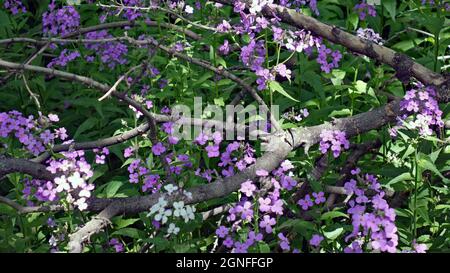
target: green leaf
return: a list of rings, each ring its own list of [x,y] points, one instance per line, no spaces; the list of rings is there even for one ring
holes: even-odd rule
[[[259,242],[258,245],[260,254],[261,253],[269,253],[271,252],[270,248],[268,244],[264,242]]]
[[[346,214],[342,212],[338,211],[330,211],[322,214],[320,218],[323,221],[327,221],[331,220],[335,218],[342,217],[346,218],[350,217]]]
[[[98,121],[98,119],[94,117],[90,117],[81,124],[76,131],[74,135],[74,139],[76,139],[79,135],[88,130],[93,128],[97,123]]]
[[[308,221],[297,219],[289,219],[282,224],[280,225],[280,229],[286,228],[290,228],[296,232],[306,237],[310,236],[311,233],[316,229],[314,224]]]
[[[105,193],[107,198],[110,198],[115,196],[117,192],[124,183],[121,181],[112,181],[108,183],[105,189]]]
[[[142,238],[145,237],[145,233],[142,231],[135,228],[123,228],[112,233],[112,236],[123,236],[130,237],[136,239]]]
[[[6,26],[10,26],[10,22],[9,17],[3,10],[0,10],[0,25],[1,27]]]
[[[394,22],[395,22],[396,10],[396,0],[382,0],[382,4],[389,14]]]
[[[324,231],[323,233],[326,238],[331,240],[335,240],[338,237],[344,232],[344,228],[342,227],[340,227],[332,231],[328,232]]]
[[[285,91],[284,89],[278,82],[274,81],[270,81],[269,83],[269,87],[270,89],[278,92],[288,98],[294,101],[299,102],[299,101],[294,98]]]
[[[126,227],[131,225],[140,220],[141,219],[127,219],[117,218],[119,219],[115,219],[113,222],[116,226],[117,229],[122,229]]]
[[[417,161],[418,165],[423,169],[432,171],[433,172],[441,178],[442,178],[444,182],[448,183],[449,181],[449,179],[445,178],[436,167],[432,161],[427,155],[421,153],[418,155],[419,159]]]
[[[386,185],[387,186],[392,187],[390,186],[397,184],[395,183],[401,182],[407,180],[411,180],[413,179],[412,175],[408,172],[404,172],[406,173],[403,173],[390,180]]]

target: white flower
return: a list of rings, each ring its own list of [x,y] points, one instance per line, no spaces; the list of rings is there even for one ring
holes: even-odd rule
[[[284,160],[281,164],[281,166],[285,172],[286,171],[294,168],[293,163],[292,165],[291,161],[287,160]]]
[[[186,223],[190,220],[194,220],[195,219],[195,215],[194,212],[196,211],[195,207],[191,206],[186,206],[185,210],[185,214],[184,219]]]
[[[150,211],[147,215],[148,217],[157,212],[158,211],[164,211],[164,209],[167,205],[168,203],[164,198],[162,195],[158,200],[158,202],[151,207]]]
[[[64,172],[68,170],[72,167],[72,164],[67,160],[63,160],[60,166],[60,169]]]
[[[75,172],[74,174],[67,179],[72,185],[73,189],[74,188],[82,187],[83,186],[85,182],[84,179],[82,179],[79,172]]]
[[[172,210],[169,209],[167,210],[162,209],[158,211],[158,214],[156,214],[154,219],[157,221],[161,221],[162,224],[164,224],[168,221],[168,217],[172,215]]]
[[[49,244],[54,247],[57,245],[57,239],[52,235],[50,239],[49,240]]]
[[[175,235],[179,233],[180,229],[179,227],[176,227],[174,223],[171,223],[169,226],[168,230],[168,234],[173,234]]]
[[[169,195],[176,191],[177,189],[178,191],[178,187],[173,185],[174,184],[169,184],[165,186],[164,185],[164,189],[168,192]]]
[[[88,198],[91,197],[91,193],[88,189],[84,188],[86,189],[82,189],[79,193],[79,197],[84,197]]]
[[[180,202],[174,202],[173,205],[174,210],[173,215],[176,217],[182,217],[187,214],[184,208],[184,202],[182,201],[178,201]]]
[[[259,12],[261,12],[262,8],[265,7],[265,6],[273,3],[273,0],[252,0],[251,6],[249,10],[251,14],[255,14]]]
[[[66,201],[70,204],[74,202],[74,199],[70,193],[69,193],[66,198]]]
[[[67,182],[65,175],[60,176],[62,177],[58,177],[54,179],[55,183],[59,186],[56,187],[56,190],[57,192],[68,191],[70,190],[70,186]]]
[[[189,14],[192,14],[193,12],[193,8],[191,6],[187,5],[185,7],[185,12]]]
[[[85,210],[87,207],[86,199],[85,198],[81,198],[79,199],[74,203],[78,208],[81,211]]]

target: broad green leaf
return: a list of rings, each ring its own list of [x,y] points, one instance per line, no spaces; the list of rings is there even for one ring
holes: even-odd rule
[[[342,212],[338,211],[330,211],[322,214],[320,218],[322,221],[326,221],[331,220],[335,218],[342,217],[346,218],[350,217],[346,214]]]
[[[396,10],[396,0],[382,0],[382,4],[391,17],[394,22],[395,22]]]
[[[112,181],[108,183],[105,189],[105,193],[107,198],[109,198],[114,197],[119,189],[124,183],[125,182],[119,181]]]
[[[81,124],[76,131],[74,135],[74,139],[75,139],[84,132],[91,129],[98,123],[98,119],[95,117],[90,117]]]
[[[138,229],[134,228],[123,228],[112,233],[111,235],[114,236],[119,236],[117,235],[129,237],[136,239],[143,238],[145,235],[146,234],[142,231]]]
[[[325,230],[323,233],[325,237],[331,240],[335,240],[337,238],[344,232],[344,228],[340,227],[332,231],[326,232]]]
[[[278,82],[274,81],[270,81],[269,83],[269,87],[270,89],[278,92],[288,98],[294,101],[299,102],[299,101],[294,98],[285,91],[284,89]]]

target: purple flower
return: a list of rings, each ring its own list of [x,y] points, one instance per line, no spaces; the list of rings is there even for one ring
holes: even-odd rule
[[[58,35],[63,36],[75,31],[79,27],[80,21],[80,16],[76,10],[73,6],[64,6],[60,9],[55,9],[55,4],[53,0],[49,6],[49,11],[45,12],[42,19],[43,27],[43,32],[51,36],[56,36]]]
[[[227,236],[223,243],[227,248],[231,248],[234,244],[234,243],[233,239],[229,236]]]
[[[273,68],[275,69],[274,70],[281,76],[285,78],[290,79],[291,77],[291,70],[287,68],[284,64],[279,64]]]
[[[123,244],[118,241],[118,239],[114,238],[110,240],[109,243],[110,246],[114,247],[114,248],[116,252],[117,253],[122,252],[124,251],[124,247]]]
[[[414,249],[416,253],[426,253],[427,248],[426,244],[417,244],[415,240],[413,242],[413,249]]]
[[[227,21],[223,20],[222,23],[219,24],[216,28],[218,32],[225,33],[231,30],[231,26]]]
[[[319,246],[321,242],[324,238],[324,237],[317,234],[314,234],[309,242],[310,242],[310,245],[317,247]]]
[[[223,140],[222,133],[220,132],[216,132],[214,133],[213,133],[212,137],[214,144],[219,145],[222,141]]]
[[[54,122],[58,122],[59,120],[59,118],[57,114],[49,114],[48,117],[50,121]]]
[[[44,132],[40,134],[40,138],[44,144],[48,144],[49,143],[54,139],[54,135],[49,131],[51,130],[45,130]]]
[[[326,201],[325,197],[324,196],[324,192],[314,193],[316,192],[312,193],[312,194],[314,198],[314,202],[318,205]]]
[[[363,29],[364,28],[359,28],[357,31],[357,36],[364,39],[371,41],[377,44],[382,45],[382,40],[381,36],[372,29],[371,28],[367,28]]]
[[[285,251],[289,251],[290,250],[290,246],[289,241],[284,235],[283,233],[279,233],[278,236],[278,237],[280,240],[280,245],[281,249]]]
[[[205,149],[207,152],[208,157],[212,158],[213,157],[219,157],[220,153],[219,150],[219,146],[217,145],[208,145]]]
[[[127,63],[127,59],[125,57],[128,52],[128,48],[125,44],[116,41],[105,43],[85,43],[86,48],[95,52],[99,56],[102,63],[108,66],[109,69],[114,69],[118,65],[122,65]],[[86,34],[86,39],[91,40],[103,39],[108,38],[112,38],[113,36],[109,34],[107,30],[100,30],[102,31],[90,32]]]
[[[219,50],[220,54],[224,55],[228,55],[230,50],[229,41],[225,39],[223,44],[219,47]]]
[[[209,139],[207,135],[202,132],[196,137],[195,142],[199,145],[205,145],[206,143]]]
[[[54,58],[47,66],[49,68],[51,68],[55,66],[65,67],[70,62],[81,56],[79,52],[77,51],[75,51],[71,52],[66,49],[63,49],[58,57]],[[53,121],[59,121],[59,119],[57,120],[50,120]]]
[[[275,218],[272,218],[268,215],[264,215],[262,222],[261,220],[259,226],[264,229],[268,233],[272,233],[272,226],[276,224],[276,222]]]
[[[269,198],[265,198],[259,197],[258,201],[259,203],[259,210],[262,212],[267,212],[271,210],[271,199]]]
[[[174,51],[178,52],[182,52],[184,49],[184,47],[182,43],[181,42],[177,42],[172,48]]]
[[[160,142],[156,143],[158,144],[153,145],[152,150],[153,154],[158,156],[165,152],[166,150],[166,149],[162,143]]]
[[[127,147],[124,151],[124,157],[127,158],[131,157],[133,155],[134,149],[134,148],[130,146],[131,147]]]
[[[254,191],[256,190],[256,186],[253,184],[251,180],[247,180],[247,181],[241,184],[241,186],[240,191],[246,195],[247,197],[251,197],[252,196]]]
[[[376,15],[376,11],[374,6],[366,3],[366,0],[363,0],[362,2],[356,5],[355,4],[354,10],[356,10],[359,14],[359,19],[361,20],[365,20],[367,14],[372,17],[375,17]]]
[[[276,200],[272,206],[271,205],[271,210],[272,212],[277,214],[279,215],[283,215],[283,201],[281,200]]]
[[[305,199],[301,199],[296,203],[301,206],[302,209],[306,211],[307,209],[308,211],[309,207],[312,207],[313,205],[313,203],[309,194],[306,194],[304,198]]]
[[[229,229],[224,226],[220,226],[216,231],[216,235],[220,238],[224,238],[228,235],[229,231]]]
[[[20,12],[25,13],[27,12],[26,8],[20,0],[5,0],[3,7],[8,10],[14,15],[18,14]]]
[[[318,50],[318,56],[316,60],[321,66],[321,70],[326,73],[330,73],[333,68],[337,68],[342,57],[342,55],[338,50],[334,51],[328,48],[323,44],[322,44]],[[332,58],[331,62],[328,62],[328,56],[330,56],[330,54]]]
[[[330,148],[333,152],[333,155],[336,159],[340,154],[342,149],[348,149],[350,145],[349,141],[346,138],[346,133],[338,130],[330,131],[332,130],[323,130],[320,135],[321,139],[319,146],[321,146],[319,148],[324,155]]]

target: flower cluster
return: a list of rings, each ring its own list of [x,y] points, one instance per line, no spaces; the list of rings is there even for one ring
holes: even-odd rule
[[[118,253],[123,252],[124,250],[124,245],[120,242],[119,241],[117,238],[113,238],[109,241],[108,245],[114,248],[115,252]]]
[[[77,50],[73,51],[72,52],[66,49],[63,49],[58,57],[54,58],[47,66],[48,68],[52,68],[55,66],[65,67],[70,62],[81,56],[79,52]]]
[[[333,51],[329,48],[327,48],[323,43],[318,50],[318,54],[317,61],[321,66],[321,70],[326,73],[330,73],[333,68],[337,68],[342,57],[342,54],[337,50]],[[328,57],[331,56],[331,60],[332,61],[328,62]]]
[[[273,0],[252,0],[251,5],[249,9],[249,11],[251,14],[255,14],[261,12],[262,8],[266,7],[265,6],[273,3]]]
[[[32,154],[36,156],[45,150],[45,145],[53,144],[53,141],[57,138],[63,140],[67,137],[65,128],[58,129],[53,133],[48,129],[46,129],[47,124],[42,123],[50,123],[56,118],[52,114],[48,117],[42,116],[38,119],[42,122],[35,121],[32,115],[25,117],[20,112],[13,110],[14,111],[0,113],[0,137],[5,138],[9,136],[10,134],[17,138],[22,145]]]
[[[219,47],[219,53],[223,55],[228,55],[230,51],[230,47],[229,42],[227,39],[225,39],[223,44]]]
[[[66,197],[66,201],[70,204],[74,204],[79,210],[83,210],[87,208],[87,201],[91,196],[94,186],[93,184],[88,183],[88,179],[94,175],[90,165],[86,160],[84,156],[84,151],[64,152],[60,153],[65,157],[58,159],[51,159],[47,162],[49,166],[47,168],[51,173],[55,174],[57,173],[62,175],[54,179],[54,190],[59,194],[65,193]]]
[[[342,149],[348,149],[350,145],[349,141],[347,140],[345,132],[344,132],[337,130],[331,131],[333,130],[323,130],[320,135],[321,140],[319,146],[320,144],[320,150],[324,155],[331,147],[331,151],[332,151],[335,158],[339,157],[340,154]]]
[[[145,192],[151,190],[152,193],[157,192],[161,187],[160,175],[154,174],[150,174],[150,171],[141,159],[138,158],[133,160],[129,166],[128,165],[129,179],[130,183],[136,184],[142,181],[143,185],[142,186],[142,191]]]
[[[124,12],[122,12],[122,17],[128,20],[129,21],[133,21],[142,16],[142,13],[138,10],[140,9],[124,9]],[[122,1],[124,6],[133,7],[142,7],[145,1],[139,0],[124,0]]]
[[[240,58],[243,64],[248,67],[255,72],[258,77],[257,81],[259,90],[262,90],[266,88],[266,80],[273,80],[274,76],[270,72],[268,69],[264,69],[262,66],[265,60],[266,51],[263,40],[257,40],[252,39],[248,45],[242,47],[240,55]]]
[[[433,87],[425,87],[422,83],[417,83],[415,88],[408,90],[400,103],[401,110],[408,112],[398,118],[400,122],[390,130],[391,136],[397,136],[397,130],[403,127],[411,129],[418,129],[420,136],[430,136],[433,132],[432,127],[438,127],[442,128],[444,125],[442,118],[442,112],[439,107],[436,97],[436,93]],[[413,115],[413,118],[408,120],[408,116]]]
[[[69,33],[73,32],[79,27],[80,23],[80,16],[76,9],[72,6],[64,6],[60,9],[56,9],[56,5],[54,0],[49,4],[49,10],[43,14],[43,32],[51,36],[56,36],[58,35],[63,36]]]
[[[279,245],[282,250],[285,251],[289,251],[290,249],[290,244],[289,240],[283,233],[279,233],[278,236],[278,237],[280,241]]]
[[[385,193],[381,188],[381,186],[375,176],[368,174],[361,176],[359,174],[360,170],[358,169],[351,172],[357,176],[357,179],[351,179],[343,185],[348,195],[352,195],[352,199],[348,202],[349,208],[347,212],[351,217],[353,229],[351,233],[344,239],[348,242],[352,238],[353,242],[343,250],[347,253],[352,252],[362,252],[363,242],[368,242],[367,247],[373,251],[390,252],[392,253],[397,251],[396,247],[398,244],[397,228],[395,224],[395,219],[396,215],[394,209],[390,208],[385,198]]]
[[[99,56],[102,63],[106,65],[111,69],[113,69],[118,65],[125,64],[127,63],[126,54],[128,53],[128,49],[126,45],[122,43],[115,41],[116,42],[100,43],[85,43],[86,48],[95,52]],[[107,30],[100,30],[102,31],[90,32],[86,34],[86,39],[90,40],[94,40],[112,38],[113,36],[109,34]],[[87,56],[86,60],[90,62],[94,61],[94,56]]]
[[[310,52],[314,47],[319,49],[321,45],[321,39],[317,38],[310,33],[312,32],[302,29],[297,31],[285,30],[280,29],[282,28],[273,27],[274,33],[274,39],[284,45],[288,50],[298,52],[300,53],[305,51]]]
[[[283,113],[282,117],[288,120],[290,120],[298,122],[302,121],[305,118],[309,116],[309,112],[305,107],[304,109],[300,109],[298,112],[293,109],[291,111]]]
[[[27,11],[26,8],[23,4],[21,0],[5,0],[4,5],[3,3],[4,8],[10,11],[13,15],[17,15],[19,12],[24,13],[28,12]]]
[[[364,0],[356,5],[355,4],[354,10],[356,10],[359,14],[359,19],[361,20],[365,20],[366,16],[368,15],[372,17],[376,17],[377,14],[374,6],[370,4],[367,3],[366,0]]]
[[[371,41],[377,44],[381,45],[383,44],[381,36],[372,29],[370,28],[359,28],[357,31],[357,36],[364,39]]]
[[[195,142],[197,145],[202,147],[210,158],[221,158],[217,166],[222,169],[219,173],[224,177],[226,177],[234,175],[236,169],[240,171],[244,170],[248,166],[252,164],[256,161],[254,154],[255,150],[249,144],[242,141],[235,141],[228,143],[223,152],[220,149],[220,143],[223,141],[221,132],[216,132],[210,135],[202,132],[196,137]],[[196,170],[196,175],[204,178],[211,182],[213,173],[217,174],[217,171],[209,169],[202,171],[199,169]]]
[[[229,209],[227,219],[230,224],[230,228],[220,225],[216,231],[216,235],[223,240],[223,245],[235,253],[241,253],[245,252],[257,242],[263,239],[264,235],[273,234],[278,217],[284,214],[284,203],[281,198],[281,190],[291,190],[298,184],[292,177],[293,175],[291,171],[294,167],[289,160],[284,160],[279,167],[271,172],[261,169],[256,170],[256,174],[258,178],[260,187],[252,180],[248,180],[241,184],[240,191],[242,195],[240,200],[236,205]],[[290,250],[289,243],[285,237],[279,237],[285,250]],[[255,232],[256,224],[260,230],[259,234]],[[253,203],[257,204],[255,211]],[[246,234],[241,234],[244,229]]]
[[[313,198],[308,194],[306,194],[304,198],[299,200],[297,203],[302,209],[306,211],[307,210],[315,205],[320,205],[320,204],[325,202],[326,200],[324,194],[324,192],[317,192],[319,193],[313,192],[315,193],[312,193]]]
[[[98,164],[105,164],[105,160],[107,155],[109,155],[109,149],[105,147],[104,147],[101,149],[97,148],[93,149],[93,151],[95,154],[95,162]]]
[[[51,230],[51,234],[52,234],[49,239],[48,242],[51,248],[50,250],[51,254],[59,251],[58,244],[62,243],[65,239],[67,230],[56,223],[55,219],[51,218],[48,218],[46,222],[47,227]]]
[[[164,224],[168,223],[167,234],[170,235],[170,234],[177,235],[181,229],[174,224],[169,222],[169,216],[173,220],[180,219],[187,223],[190,221],[195,219],[195,214],[196,210],[195,206],[191,205],[185,205],[184,201],[180,201],[172,203],[172,209],[168,208],[169,204],[165,197],[161,196],[158,200],[150,209],[150,211],[147,215],[147,217],[153,217],[155,226],[159,227]],[[181,192],[184,197],[188,199],[192,199],[192,193],[185,190],[179,190],[178,186],[171,184],[167,184],[164,188],[167,192],[168,195],[171,195],[178,191]]]

